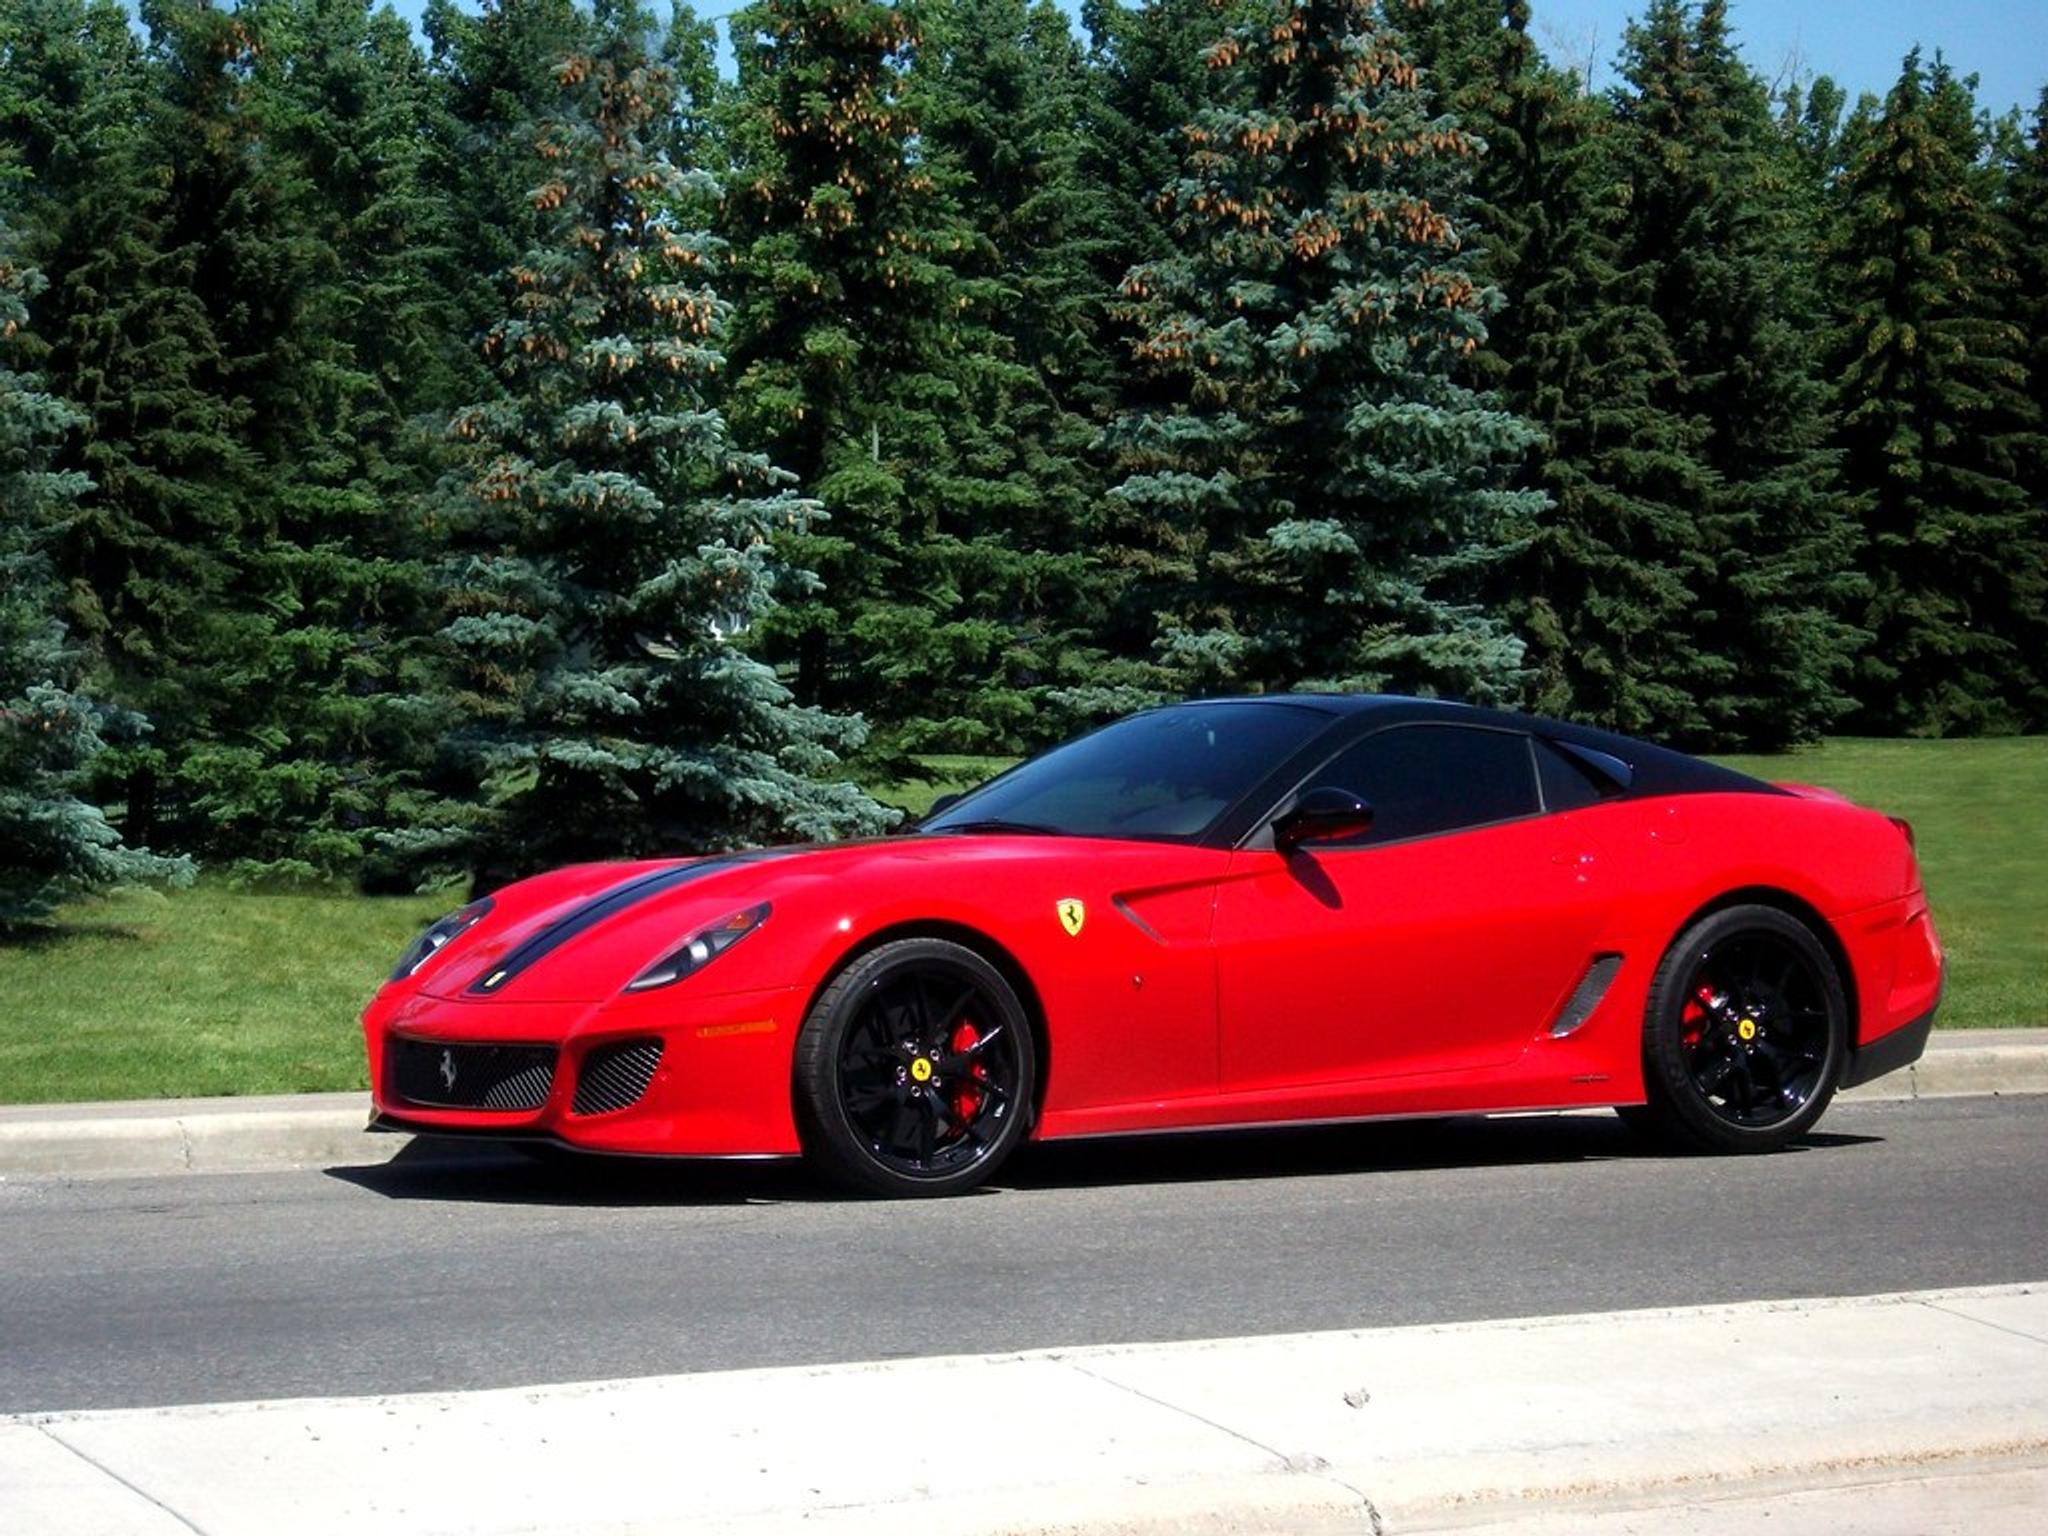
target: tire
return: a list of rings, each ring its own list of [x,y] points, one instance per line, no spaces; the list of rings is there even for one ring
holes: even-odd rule
[[[1778,908],[1745,904],[1710,914],[1684,932],[1661,961],[1648,993],[1643,1040],[1646,1105],[1621,1111],[1628,1124],[1684,1151],[1750,1153],[1778,1150],[1810,1129],[1824,1112],[1841,1078],[1847,1057],[1847,1002],[1842,980],[1830,955],[1807,924]]]
[[[857,1192],[894,1197],[926,1197],[964,1192],[990,1177],[1028,1132],[1035,1085],[1036,1053],[1028,1017],[1013,988],[994,966],[970,949],[942,939],[910,939],[889,943],[856,958],[823,990],[801,1028],[795,1051],[794,1100],[806,1156],[826,1177]]]

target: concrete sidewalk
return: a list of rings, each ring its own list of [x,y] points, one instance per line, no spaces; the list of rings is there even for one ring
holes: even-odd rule
[[[388,1161],[411,1142],[407,1136],[365,1134],[370,1108],[366,1093],[0,1107],[0,1177],[134,1175],[366,1164]],[[2048,1092],[2048,1028],[1936,1032],[1921,1063],[1841,1096],[1845,1102],[1959,1095]]]
[[[1518,1530],[1663,1530],[1716,1504],[1757,1513],[1794,1497],[1837,1507],[1878,1487],[1915,1517],[1897,1529],[1936,1529],[1921,1505],[1945,1481],[1951,1508],[1985,1513],[1981,1531],[2040,1529],[2025,1512],[2048,1488],[2048,1287],[2006,1287],[1843,1299],[671,1377],[487,1392],[24,1416],[0,1420],[0,1503],[10,1529],[50,1536],[426,1533],[683,1532],[748,1536],[799,1528],[825,1536],[914,1528],[952,1533]]]

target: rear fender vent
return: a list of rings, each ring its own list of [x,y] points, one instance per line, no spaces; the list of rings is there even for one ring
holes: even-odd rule
[[[601,1046],[587,1054],[578,1076],[571,1112],[578,1116],[598,1115],[625,1109],[640,1101],[649,1086],[663,1054],[663,1042],[657,1039],[627,1041]]]
[[[1595,956],[1584,975],[1550,1028],[1551,1038],[1562,1038],[1571,1034],[1581,1027],[1600,1004],[1618,973],[1623,957],[1618,953],[1604,953]]]

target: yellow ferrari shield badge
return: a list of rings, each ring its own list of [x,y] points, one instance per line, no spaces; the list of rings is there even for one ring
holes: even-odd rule
[[[1078,936],[1082,930],[1085,920],[1085,907],[1083,902],[1076,898],[1064,898],[1056,902],[1056,910],[1061,925],[1070,936]]]

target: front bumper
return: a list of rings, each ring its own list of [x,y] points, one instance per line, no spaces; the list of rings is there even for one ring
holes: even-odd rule
[[[686,999],[658,994],[606,1004],[527,1004],[414,996],[384,1008],[374,1003],[364,1019],[372,1085],[372,1127],[441,1135],[550,1140],[583,1151],[639,1155],[703,1157],[787,1156],[799,1151],[790,1093],[793,1044],[803,1002],[795,988]],[[522,1075],[501,1085],[493,1076],[516,1068]]]

